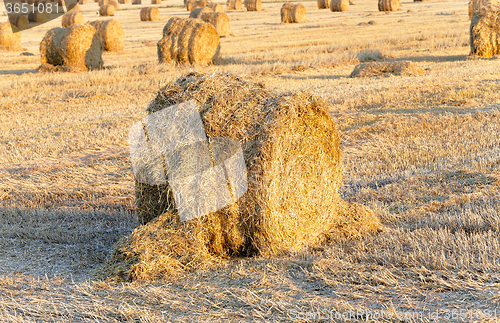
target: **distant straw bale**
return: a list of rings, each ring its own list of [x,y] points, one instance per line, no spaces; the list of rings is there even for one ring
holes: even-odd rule
[[[66,28],[54,28],[48,31],[44,37],[40,45],[41,60],[42,64],[39,71],[50,70],[75,71],[78,72],[103,68],[103,64],[102,57],[103,45],[94,28],[87,24],[85,25],[73,25]]]
[[[114,16],[115,12],[115,7],[111,5],[107,4],[109,5],[104,5],[99,8],[99,12],[100,16]]]
[[[399,61],[395,62],[372,62],[362,63],[356,66],[350,76],[351,78],[358,77],[367,77],[385,75],[391,75],[389,74],[400,76],[417,75],[423,73],[423,69],[418,66],[414,63],[410,61]]]
[[[187,11],[191,11],[197,8],[202,8],[208,5],[210,3],[206,0],[188,0],[187,2],[186,0],[186,5]]]
[[[121,4],[129,4],[132,2],[129,0],[118,0],[118,3]]]
[[[227,5],[227,10],[241,10],[242,8],[242,4],[241,0],[227,0],[226,7]]]
[[[8,22],[0,23],[0,50],[12,51],[16,51],[21,50],[21,35],[20,31],[17,27],[12,25]]]
[[[331,0],[330,6],[330,10],[333,12],[341,12],[348,11],[349,9],[349,0]]]
[[[10,14],[9,17],[9,22],[16,27],[21,31],[27,29],[28,29],[29,25],[28,15],[18,15]]]
[[[380,11],[397,11],[399,8],[399,0],[379,0],[378,5],[379,12]]]
[[[203,8],[199,8],[193,9],[190,13],[190,18],[201,18],[202,14],[205,13],[213,12],[213,10],[209,7],[201,7]]]
[[[98,4],[99,6],[100,7],[104,5],[107,5],[109,1],[110,0],[99,0]]]
[[[471,50],[470,54],[488,58],[500,53],[500,5],[490,1],[486,1],[479,4],[474,10],[470,26],[470,44]]]
[[[47,14],[48,13],[35,11],[36,12],[31,12],[28,14],[28,18],[29,22],[38,23],[44,23],[48,21],[49,19],[49,18]]]
[[[215,3],[210,3],[205,6],[209,8],[214,12],[224,12],[224,10],[221,4]]]
[[[207,136],[233,138],[240,141],[247,170],[248,188],[245,194],[232,205],[198,218],[185,222],[179,222],[174,205],[166,202],[170,190],[168,185],[151,186],[136,181],[137,213],[148,221],[117,244],[102,273],[123,280],[141,280],[162,279],[182,271],[209,268],[224,262],[227,257],[256,255],[271,256],[288,252],[297,252],[332,241],[355,238],[382,229],[378,219],[369,209],[358,204],[348,204],[340,198],[341,174],[340,135],[329,113],[330,108],[324,100],[304,92],[277,94],[268,92],[261,83],[252,83],[239,76],[225,74],[205,75],[190,73],[163,87],[148,108],[150,114],[175,104],[192,100],[197,102]]]
[[[260,0],[245,0],[245,2],[244,3],[247,10],[248,11],[261,11],[262,9],[262,1]]]
[[[115,13],[118,8],[119,10],[119,3],[116,1],[112,0],[108,2],[108,5],[110,5],[114,7],[115,9]]]
[[[84,22],[84,20],[83,15],[79,12],[68,12],[62,16],[62,27],[65,28],[71,25],[78,24],[83,24]]]
[[[317,0],[317,3],[318,9],[326,9],[330,8],[330,4],[331,0]]]
[[[220,12],[208,12],[202,13],[201,18],[204,21],[211,24],[211,25],[215,27],[216,30],[220,37],[228,36],[230,33],[230,20],[226,13]]]
[[[145,7],[141,9],[140,14],[140,20],[143,21],[156,21],[160,20],[160,12],[158,8],[154,7]]]
[[[162,1],[160,0],[151,0],[151,4],[161,4]]]
[[[171,62],[197,64],[205,65],[211,62],[218,55],[220,48],[220,41],[219,36],[215,28],[211,24],[206,23],[199,19],[172,17],[167,23],[163,30],[163,38],[157,43],[159,63],[166,63]]]
[[[115,20],[104,20],[100,21],[94,21],[89,24],[96,29],[96,33],[99,37],[104,47],[104,51],[117,52],[122,51],[124,47],[124,33],[120,23]]]
[[[306,11],[304,6],[300,3],[297,4],[288,2],[281,7],[281,22],[286,23],[296,23],[305,22],[306,20]]]

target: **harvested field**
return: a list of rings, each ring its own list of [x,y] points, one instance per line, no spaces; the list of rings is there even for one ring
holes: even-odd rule
[[[318,8],[317,1],[301,2],[307,11],[307,21],[299,24],[280,24],[280,10],[284,2],[263,2],[263,11],[226,10],[231,23],[231,36],[220,38],[220,56],[212,65],[157,64],[157,46],[169,17],[190,17],[181,0],[170,0],[157,5],[163,20],[140,22],[140,10],[150,4],[120,6],[114,17],[124,30],[124,51],[102,53],[103,69],[79,73],[35,73],[41,62],[40,42],[50,29],[62,26],[59,18],[21,32],[21,51],[1,51],[0,78],[0,264],[0,311],[4,321],[26,322],[83,321],[122,322],[337,322],[342,314],[361,313],[352,322],[381,322],[377,315],[394,316],[389,322],[498,322],[499,294],[500,128],[498,55],[487,58],[471,56],[468,0],[400,1],[400,11],[380,12],[376,1],[357,0],[343,13]],[[147,115],[146,108],[162,87],[195,70],[206,75],[230,73],[256,84],[265,83],[265,90],[274,93],[308,93],[323,99],[340,135],[342,182],[338,195],[346,202],[367,206],[382,222],[385,231],[355,239],[326,242],[320,246],[269,256],[226,258],[220,263],[197,270],[180,272],[171,278],[161,275],[134,282],[99,281],[97,275],[119,241],[130,236],[129,250],[139,250],[141,242],[158,242],[168,230],[140,230],[136,214],[134,183],[128,147],[128,129]],[[414,75],[387,75],[350,78],[351,73],[360,63],[412,61],[425,72]],[[98,3],[90,1],[80,7],[85,22],[111,19],[97,16]],[[449,319],[457,310],[465,318]],[[159,218],[146,226],[164,225]],[[8,17],[0,14],[0,22],[8,22]]]

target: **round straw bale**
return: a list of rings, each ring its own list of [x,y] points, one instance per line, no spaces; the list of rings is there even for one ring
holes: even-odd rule
[[[197,8],[192,10],[189,17],[192,18],[201,18],[202,14],[205,13],[213,12],[214,11],[210,8],[208,7],[205,7],[201,8]]]
[[[306,21],[306,12],[305,7],[301,4],[300,3],[296,4],[288,2],[284,4],[281,8],[281,22],[286,23],[298,23]]]
[[[479,5],[483,3],[489,3],[496,4],[499,2],[496,0],[472,0],[469,2],[468,9],[469,19],[471,19],[475,8]]]
[[[378,5],[379,11],[395,11],[399,9],[399,0],[379,0]]]
[[[261,11],[262,9],[262,4],[261,0],[245,0],[245,6],[248,12],[249,11]]]
[[[104,46],[104,50],[114,52],[122,51],[124,47],[124,33],[120,23],[115,20],[105,20],[103,21],[96,21],[90,22],[90,25],[96,29],[96,33],[99,37]]]
[[[194,19],[188,18],[184,19],[176,17],[172,17],[167,23],[163,30],[163,38],[157,43],[159,63],[163,63],[170,62],[198,64],[205,65],[211,62],[218,54],[220,48],[219,45],[220,39],[215,27],[199,19]]]
[[[224,12],[224,10],[221,4],[215,3],[210,3],[205,6],[213,10],[213,12]]]
[[[155,21],[160,20],[160,12],[158,8],[154,7],[145,7],[141,9],[140,14],[140,20],[143,21]]]
[[[474,10],[470,26],[470,39],[471,55],[475,55],[483,57],[491,57],[500,53],[500,21],[498,18],[500,14],[500,5],[491,1],[486,1],[478,4]]]
[[[132,5],[138,5],[142,4],[142,1],[140,0],[132,0]]]
[[[318,9],[326,9],[330,8],[330,2],[332,1],[328,0],[317,0],[317,3]]]
[[[241,0],[227,0],[226,7],[227,5],[227,10],[241,10],[242,8],[242,4]]]
[[[40,23],[44,23],[48,21],[48,20],[47,16],[45,12],[41,12],[35,11],[36,12],[31,12],[29,13],[28,18],[29,22]]]
[[[13,51],[21,50],[21,34],[19,29],[15,26],[8,22],[0,23],[0,50],[4,50]]]
[[[333,12],[339,12],[348,11],[349,9],[349,0],[331,0],[330,6],[330,10]]]
[[[85,5],[89,2],[86,0],[80,0],[77,2],[81,5]]]
[[[323,99],[304,92],[279,94],[268,92],[261,83],[252,83],[239,76],[226,74],[204,75],[190,73],[165,86],[147,108],[150,115],[171,105],[192,100],[196,100],[207,137],[225,137],[237,139],[241,144],[247,171],[248,188],[245,194],[232,205],[212,213],[183,223],[179,222],[168,184],[153,186],[135,181],[136,211],[146,224],[138,228],[128,237],[117,244],[107,265],[106,275],[120,275],[123,280],[145,280],[162,278],[180,271],[209,267],[223,261],[220,257],[254,255],[270,256],[285,252],[296,252],[335,239],[350,238],[380,230],[380,222],[373,212],[357,204],[348,204],[340,198],[341,174],[340,135],[329,113],[329,106]]]
[[[188,0],[186,3],[186,5],[187,11],[191,11],[197,8],[202,8],[208,5],[209,2],[206,0]]]
[[[99,8],[99,12],[100,16],[114,16],[115,12],[115,7],[111,5],[104,5]]]
[[[215,27],[216,30],[220,37],[228,36],[230,32],[230,20],[226,13],[220,12],[207,12],[202,14],[201,19]]]
[[[84,20],[83,15],[79,12],[68,12],[62,16],[62,27],[65,28],[71,25],[78,24],[83,24],[84,22]]]
[[[102,57],[103,45],[96,32],[95,28],[87,24],[84,25],[79,24],[73,25],[66,28],[54,28],[48,31],[44,37],[40,45],[41,60],[42,66],[47,64],[58,67],[62,70],[80,71],[84,71],[102,68],[103,64]]]
[[[16,27],[21,31],[26,29],[29,27],[29,23],[28,16],[24,15],[9,15],[9,19],[10,23]]]

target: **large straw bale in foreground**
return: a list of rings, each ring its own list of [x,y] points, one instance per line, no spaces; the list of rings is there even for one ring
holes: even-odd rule
[[[349,0],[331,0],[330,6],[330,10],[333,12],[341,12],[348,11],[349,9]]]
[[[41,60],[42,64],[40,70],[46,70],[45,65],[50,65],[60,70],[80,71],[84,71],[102,68],[103,64],[102,57],[103,45],[95,29],[89,25],[73,25],[66,28],[54,28],[48,31],[44,37],[40,45]]]
[[[197,8],[192,10],[189,17],[192,18],[200,18],[200,20],[203,13],[213,12],[213,10],[211,8],[207,7],[203,7],[201,8]]]
[[[322,99],[306,93],[270,94],[261,83],[252,83],[240,77],[226,74],[202,75],[191,73],[163,87],[148,108],[150,114],[171,105],[192,100],[197,101],[205,130],[209,137],[228,137],[240,140],[247,169],[248,190],[236,203],[213,213],[183,223],[179,222],[167,185],[152,186],[136,181],[137,212],[141,222],[148,222],[116,245],[105,272],[125,280],[144,280],[161,278],[183,270],[208,267],[221,262],[224,257],[235,255],[271,255],[300,250],[326,241],[356,237],[381,228],[378,220],[371,211],[357,204],[348,204],[339,197],[341,182],[340,136],[328,111],[329,107]]]
[[[261,11],[262,9],[262,1],[260,0],[245,0],[245,2],[244,3],[247,10],[248,11]]]
[[[62,16],[62,27],[65,28],[72,25],[78,24],[82,24],[84,23],[84,19],[82,14],[79,12],[68,12]]]
[[[379,0],[378,5],[379,12],[380,11],[395,11],[399,9],[399,0]]]
[[[140,14],[140,20],[143,21],[155,21],[160,20],[160,12],[158,8],[154,7],[145,7],[141,9]]]
[[[227,10],[241,10],[242,8],[242,4],[241,0],[228,0],[226,4],[227,8]]]
[[[330,8],[330,5],[331,1],[329,0],[317,0],[317,3],[318,9],[326,9]]]
[[[470,29],[470,38],[471,54],[483,57],[491,57],[500,53],[500,5],[489,1],[479,4],[475,9],[471,20]]]
[[[205,65],[209,63],[218,55],[220,47],[219,48],[220,39],[215,28],[210,24],[198,19],[172,17],[167,23],[163,30],[163,38],[157,43],[158,53],[158,58],[160,63],[166,63],[170,62],[198,64]]]
[[[21,49],[21,34],[18,28],[9,24],[11,23],[5,22],[7,23],[0,23],[0,50],[16,51]]]
[[[418,66],[413,62],[409,61],[399,61],[395,62],[372,62],[362,63],[356,66],[352,73],[351,73],[350,77],[367,77],[384,75],[388,75],[390,74],[400,76],[417,75],[423,73],[423,69]]]
[[[301,4],[300,3],[296,4],[288,2],[284,4],[281,8],[281,22],[286,23],[298,23],[306,21],[306,12],[305,7]]]
[[[211,24],[211,25],[215,27],[216,30],[220,37],[228,36],[230,33],[230,20],[226,13],[220,12],[206,12],[201,14],[201,19],[204,21]]]
[[[90,25],[95,28],[100,39],[103,44],[105,51],[116,52],[122,51],[124,47],[124,33],[120,23],[115,20],[106,20],[102,21],[96,21],[90,22]]]

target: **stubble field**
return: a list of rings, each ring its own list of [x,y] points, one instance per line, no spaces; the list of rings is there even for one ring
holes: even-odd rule
[[[300,24],[280,24],[279,10],[283,2],[264,2],[262,12],[228,11],[232,35],[221,39],[221,59],[209,67],[157,65],[156,46],[168,17],[189,15],[179,0],[158,4],[163,20],[155,22],[139,21],[139,6],[123,5],[114,18],[121,23],[125,33],[125,51],[103,54],[106,69],[87,73],[35,73],[40,61],[38,46],[46,31],[60,25],[60,18],[22,33],[22,46],[35,56],[23,56],[18,52],[0,52],[0,320],[25,322],[38,321],[174,322],[229,321],[301,321],[306,322],[351,321],[397,322],[444,321],[500,321],[500,73],[498,58],[480,59],[469,57],[469,23],[466,0],[401,1],[401,10],[387,14],[379,11],[375,0],[355,0],[349,12],[337,13],[317,9],[316,2],[304,2],[308,21]],[[274,258],[235,259],[219,269],[189,273],[154,283],[115,283],[94,280],[94,274],[109,254],[114,243],[137,227],[133,202],[133,180],[127,142],[128,128],[145,115],[147,105],[162,85],[194,70],[204,73],[227,72],[242,75],[277,92],[307,90],[323,97],[331,106],[330,112],[341,132],[344,174],[343,198],[369,206],[381,218],[386,230],[375,235]],[[420,76],[348,77],[358,63],[371,61],[413,61],[425,70]],[[104,19],[96,15],[97,3],[89,3],[81,7],[86,21]]]

